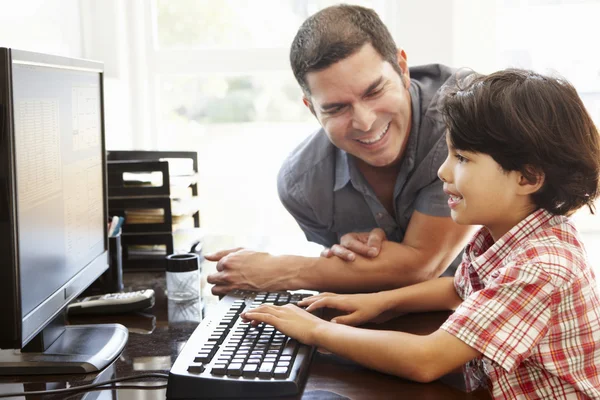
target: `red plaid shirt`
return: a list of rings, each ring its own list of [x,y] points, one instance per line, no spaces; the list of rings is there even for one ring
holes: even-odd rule
[[[485,227],[480,230],[465,249],[463,260],[455,276],[455,289],[464,301],[442,328],[484,355],[477,361],[487,377],[492,396],[496,399],[600,399],[600,296],[595,277],[575,228],[569,218],[554,215],[541,208],[528,216],[495,243]]]

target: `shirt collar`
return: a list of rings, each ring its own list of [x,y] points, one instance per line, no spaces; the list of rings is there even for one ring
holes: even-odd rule
[[[345,187],[350,180],[350,175],[348,155],[346,152],[336,147],[336,155],[335,174],[335,178],[334,191],[337,191]]]
[[[414,165],[414,156],[408,157],[407,156],[416,152],[418,131],[420,128],[420,116],[421,112],[420,97],[420,93],[416,85],[412,81],[409,90],[411,98],[411,129],[408,141],[403,158],[405,166],[409,171]],[[334,191],[338,191],[347,185],[351,180],[358,189],[362,185],[356,179],[358,170],[354,159],[344,151],[336,147],[335,182],[334,187]]]
[[[524,241],[534,232],[555,215],[544,209],[538,209],[529,215],[521,221],[494,243],[493,239],[487,228],[482,227],[467,246],[465,252],[472,265],[478,272],[479,278],[483,280],[494,270],[504,265],[509,255],[520,243]]]

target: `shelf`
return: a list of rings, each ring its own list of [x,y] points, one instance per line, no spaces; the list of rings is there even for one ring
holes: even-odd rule
[[[176,240],[175,231],[183,231],[200,227],[199,201],[198,196],[197,152],[125,151],[109,151],[107,155],[108,199],[109,214],[122,216],[126,219],[122,227],[123,265],[124,270],[161,270],[165,268],[165,256],[181,250],[181,240]],[[173,175],[171,164],[178,175]]]

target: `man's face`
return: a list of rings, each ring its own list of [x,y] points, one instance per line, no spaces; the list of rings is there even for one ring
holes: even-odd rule
[[[313,111],[332,143],[339,148],[373,166],[382,167],[394,165],[401,159],[410,130],[411,122],[411,99],[407,88],[409,79],[403,52],[400,64],[407,87],[403,83],[402,78],[389,62],[385,61],[370,44],[365,44],[358,52],[322,70],[308,73],[306,79],[311,92],[310,99],[304,101],[308,106],[312,105]]]

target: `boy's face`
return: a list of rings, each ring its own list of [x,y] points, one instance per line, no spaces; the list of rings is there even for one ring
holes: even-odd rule
[[[399,51],[399,64],[403,72],[402,78],[391,65],[383,59],[370,44],[366,44],[359,51],[321,71],[307,73],[307,82],[311,92],[310,99],[304,100],[321,124],[332,143],[339,148],[375,167],[392,166],[400,160],[410,131],[411,119],[411,97],[402,80],[410,83],[404,51]]]
[[[451,216],[455,222],[465,225],[483,225],[487,227],[495,240],[501,237],[531,212],[531,204],[529,196],[524,194],[524,186],[522,182],[522,175],[517,171],[504,171],[501,167],[491,156],[481,153],[468,152],[455,149],[446,138],[448,153],[447,158],[438,171],[438,175],[444,183],[444,192],[449,195],[448,204],[451,210]]]

